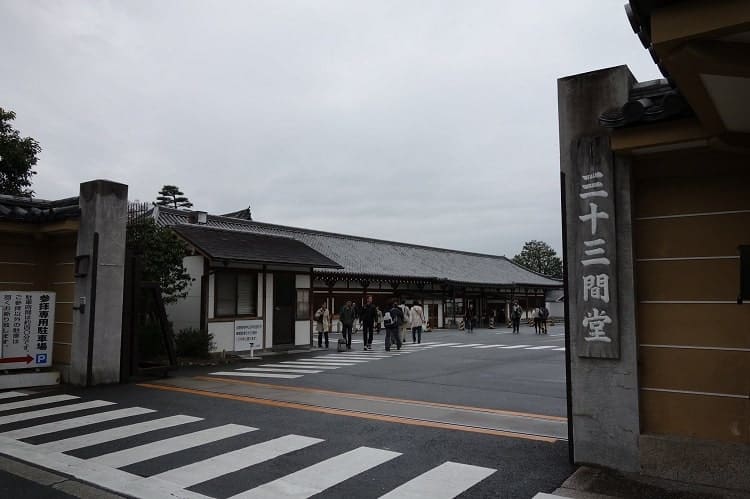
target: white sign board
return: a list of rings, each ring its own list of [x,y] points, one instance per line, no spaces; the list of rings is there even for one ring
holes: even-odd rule
[[[234,352],[256,349],[261,347],[260,338],[262,338],[263,326],[263,320],[239,320],[234,322]]]
[[[38,291],[0,291],[0,370],[42,367],[50,366],[52,362],[52,350],[55,315],[55,302],[56,296],[54,292]]]

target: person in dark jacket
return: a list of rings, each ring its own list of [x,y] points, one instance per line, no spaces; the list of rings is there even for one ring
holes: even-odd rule
[[[390,322],[386,319],[383,320],[386,328],[385,347],[385,351],[390,351],[392,342],[395,342],[399,351],[402,345],[400,334],[400,326],[406,320],[401,309],[398,305],[398,301],[394,301],[387,313],[390,314]]]
[[[367,302],[360,312],[359,317],[363,327],[363,334],[364,350],[371,350],[373,339],[373,332],[374,324],[377,318],[377,309],[373,301],[372,296],[367,296]]]
[[[339,316],[342,326],[342,338],[346,341],[347,349],[351,350],[352,333],[352,329],[355,319],[355,311],[351,301],[347,301],[341,310]]]

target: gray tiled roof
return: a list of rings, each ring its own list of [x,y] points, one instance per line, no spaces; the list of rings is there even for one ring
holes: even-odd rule
[[[41,199],[6,195],[0,194],[0,219],[28,222],[41,222],[59,220],[63,220],[69,218],[76,218],[80,216],[79,197],[74,197],[51,201]]]
[[[173,230],[211,259],[244,262],[286,264],[310,266],[325,268],[340,268],[338,264],[301,242],[291,238],[274,236],[256,233],[234,231],[194,224],[173,226]]]
[[[432,280],[441,280],[458,283],[504,286],[517,285],[539,287],[562,287],[562,281],[547,278],[516,265],[504,256],[495,256],[415,245],[271,224],[219,216],[207,215],[207,226],[239,231],[288,237],[300,241],[341,265],[344,269],[315,269],[319,273],[342,274],[355,276],[392,277]],[[159,207],[158,221],[161,225],[174,226],[188,223],[190,212]]]

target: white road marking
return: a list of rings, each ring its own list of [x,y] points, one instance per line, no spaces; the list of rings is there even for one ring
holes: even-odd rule
[[[459,345],[455,345],[451,347],[453,348],[464,348],[477,346],[484,345],[482,344],[463,344]]]
[[[10,392],[4,392],[0,393],[0,399],[12,398],[24,396],[28,396],[29,394],[22,392],[12,391],[8,391]]]
[[[300,369],[288,368],[290,369],[280,368],[262,368],[239,368],[238,371],[243,371],[266,372],[284,372],[288,373],[309,374],[315,374],[324,372],[320,370]]]
[[[243,448],[161,473],[153,477],[176,484],[179,488],[186,488],[275,458],[290,452],[305,448],[323,441],[322,439],[296,435],[292,434]]]
[[[349,358],[337,360],[320,357],[316,357],[312,358],[302,358],[298,360],[303,362],[307,361],[312,362],[319,362],[330,363],[328,362],[337,363],[343,360],[347,362],[358,363],[368,362],[368,360]]]
[[[492,345],[485,345],[477,347],[475,348],[480,349],[499,348],[506,346],[503,344],[494,344]]]
[[[552,350],[557,351],[565,351],[565,347],[560,347],[562,348],[558,347],[560,348],[555,348]]]
[[[333,363],[335,362],[325,362],[327,363],[308,361],[282,361],[281,364],[292,365],[303,365],[327,366],[325,365],[332,366],[337,366],[339,367],[357,365],[354,363],[344,361]]]
[[[49,416],[62,414],[84,410],[111,405],[116,405],[112,402],[97,400],[86,402],[56,407],[21,413],[0,417],[0,425],[6,424]]]
[[[268,367],[291,368],[298,368],[296,367],[304,368],[311,368],[316,369],[329,370],[338,369],[338,367],[326,366],[322,366],[319,364],[306,363],[288,364],[282,364],[276,363],[278,364],[263,364],[259,367]]]
[[[0,412],[13,410],[22,408],[31,407],[65,401],[79,399],[79,397],[70,395],[54,395],[56,396],[51,396],[33,399],[28,399],[15,402],[5,403],[0,406]]]
[[[450,499],[462,493],[497,471],[493,469],[456,463],[448,461],[422,474],[382,496],[381,499],[416,499],[420,498],[441,499]]]
[[[511,346],[507,346],[501,347],[499,348],[506,349],[513,349],[524,348],[532,346],[533,345],[513,345]]]
[[[461,345],[461,343],[435,343],[437,344],[427,345],[432,348],[437,347],[441,347],[457,345]]]
[[[91,461],[60,453],[39,452],[39,447],[19,441],[0,437],[0,446],[4,454],[25,462],[33,463],[34,465],[76,477],[81,480],[129,497],[136,497],[152,499],[211,499],[204,495],[185,490],[178,490],[171,484],[145,478],[95,463]]]
[[[526,349],[531,350],[536,350],[551,349],[556,347],[553,345],[547,345],[545,346],[539,346],[528,348]]]
[[[214,376],[225,376],[248,377],[265,378],[288,379],[295,379],[303,376],[300,374],[292,374],[272,373],[250,372],[232,372],[222,371],[220,372],[212,372],[207,374]]]
[[[106,454],[90,459],[90,461],[115,468],[124,467],[142,461],[188,449],[209,443],[257,430],[256,428],[233,424],[216,427],[146,444],[131,448]]]
[[[361,447],[331,458],[234,496],[230,499],[265,498],[307,498],[320,493],[333,486],[401,455],[401,453],[365,447]]]
[[[57,432],[108,421],[139,415],[156,412],[156,410],[139,407],[133,407],[118,410],[102,412],[94,414],[23,428],[3,433],[0,433],[0,436],[17,439],[22,439]]]
[[[65,452],[77,449],[126,438],[132,436],[203,420],[202,418],[183,415],[177,415],[118,427],[41,444],[36,446],[46,452]]]

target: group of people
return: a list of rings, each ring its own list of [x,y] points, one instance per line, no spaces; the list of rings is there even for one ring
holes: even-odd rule
[[[535,334],[547,334],[547,323],[549,316],[549,311],[543,303],[540,307],[534,309],[532,316],[535,330]],[[513,334],[520,334],[520,323],[523,313],[523,309],[518,303],[518,301],[514,301],[511,310],[511,322],[513,330]]]
[[[351,350],[351,342],[353,329],[357,321],[362,325],[364,344],[364,350],[372,350],[373,335],[376,328],[379,335],[381,326],[385,327],[386,336],[385,341],[385,350],[390,351],[391,345],[395,343],[398,350],[406,342],[407,332],[411,330],[413,343],[421,343],[421,335],[426,321],[423,308],[416,300],[410,308],[403,300],[400,305],[396,300],[391,302],[384,311],[374,304],[372,296],[368,296],[365,305],[359,308],[351,301],[347,301],[339,312],[339,319],[342,329],[341,334],[346,343],[347,350]],[[313,315],[318,335],[318,348],[329,347],[329,333],[332,324],[331,317],[327,302],[323,302]]]

